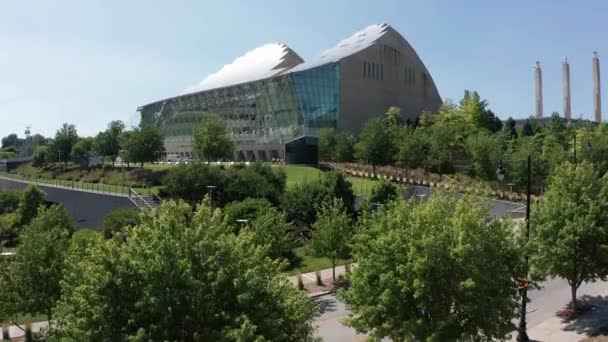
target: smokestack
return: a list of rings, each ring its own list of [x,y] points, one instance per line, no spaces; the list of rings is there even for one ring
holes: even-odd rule
[[[569,123],[571,119],[571,104],[570,81],[570,72],[569,65],[567,57],[564,57],[562,65],[563,73],[563,111],[564,117]]]
[[[592,60],[593,69],[594,91],[593,96],[594,94],[594,105],[595,121],[600,124],[601,120],[601,99],[600,76],[600,65],[597,51],[594,50]]]
[[[542,118],[543,116],[543,109],[542,86],[542,72],[539,61],[537,61],[535,67],[535,84],[536,90],[535,88],[536,94],[536,118]]]

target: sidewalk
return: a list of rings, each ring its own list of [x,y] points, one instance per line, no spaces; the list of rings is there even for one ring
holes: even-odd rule
[[[25,328],[25,324],[20,324],[21,329],[15,325],[9,327],[9,331],[10,341],[25,341],[25,334],[24,332]],[[32,332],[36,333],[42,330],[47,328],[48,322],[44,321],[40,322],[32,323]],[[0,332],[0,340],[3,340],[2,334]]]
[[[608,324],[608,287],[600,291],[590,291],[585,293],[581,293],[578,297],[579,303],[587,302],[593,305],[593,309],[587,312],[582,314],[574,320],[569,322],[562,322],[562,319],[553,314],[547,318],[536,324],[528,326],[528,335],[532,341],[550,341],[561,342],[580,341],[591,335]],[[517,341],[515,332],[512,337],[512,341]]]
[[[331,286],[330,286],[333,280],[332,273],[332,268],[328,268],[319,271],[323,282],[327,286],[320,288],[316,285],[317,282],[316,273],[315,271],[301,274],[302,283],[306,289],[310,291],[310,296],[316,296],[324,294],[328,292]],[[340,276],[346,274],[346,270],[344,265],[335,267],[336,280]],[[296,275],[288,277],[290,281],[294,286],[298,287],[298,277],[299,276]],[[351,270],[353,266],[351,263]]]

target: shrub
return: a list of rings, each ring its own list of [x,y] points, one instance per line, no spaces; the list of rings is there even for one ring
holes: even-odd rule
[[[112,211],[103,218],[101,225],[101,230],[104,238],[109,239],[118,234],[123,234],[126,228],[134,226],[141,222],[140,213],[138,209],[131,208],[127,209],[121,208]]]
[[[8,213],[12,212],[16,210],[19,204],[21,197],[22,192],[17,190],[0,190],[0,214]]]

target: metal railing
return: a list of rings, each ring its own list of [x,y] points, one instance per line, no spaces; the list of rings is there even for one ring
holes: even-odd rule
[[[12,173],[4,172],[0,172],[0,178],[18,181],[33,184],[80,191],[112,195],[124,196],[128,196],[129,190],[128,186],[109,184],[99,182],[95,183],[60,179],[56,178],[52,178],[30,177]]]
[[[128,195],[128,196],[135,205],[140,209],[146,211],[151,211],[153,208],[151,204],[147,201],[139,194],[138,194],[136,190],[132,188],[129,188]]]

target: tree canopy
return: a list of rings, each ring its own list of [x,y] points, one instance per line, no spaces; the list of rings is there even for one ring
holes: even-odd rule
[[[588,162],[584,161],[577,165],[567,162],[559,167],[550,178],[545,197],[533,212],[533,227],[532,232],[534,251],[531,255],[533,268],[537,274],[553,277],[566,278],[571,288],[571,306],[576,313],[576,291],[583,282],[605,279],[608,274],[608,232],[606,228],[608,224],[608,176],[600,177],[596,168]]]
[[[299,291],[280,274],[281,262],[272,260],[267,256],[265,248],[254,243],[252,235],[246,231],[234,236],[218,216],[213,216],[207,207],[202,205],[193,216],[188,205],[167,201],[150,219],[129,230],[125,241],[95,239],[85,248],[76,248],[70,251],[67,262],[67,274],[62,283],[62,295],[56,310],[58,335],[81,341],[96,339],[112,341],[129,340],[241,340],[306,341],[312,337],[315,307],[305,294]]]
[[[208,161],[222,159],[227,157],[231,157],[235,147],[235,143],[231,136],[231,132],[222,119],[218,117],[206,117],[203,121],[201,126],[194,132],[193,141],[194,144],[193,149],[197,156]]]
[[[380,210],[373,220],[367,220],[353,243],[353,257],[359,263],[350,276],[350,289],[339,293],[352,313],[347,323],[358,331],[376,338],[388,337],[395,341],[412,340],[418,341],[493,340],[506,340],[514,327],[511,321],[516,317],[518,292],[515,281],[519,265],[517,249],[511,234],[511,220],[492,220],[487,205],[471,198],[457,200],[451,196],[435,193],[430,199],[422,203],[400,201]]]
[[[164,145],[164,138],[157,127],[150,125],[145,125],[142,127],[136,127],[125,135],[123,133],[123,143],[126,154],[126,157],[129,162],[139,163],[142,169],[144,163],[156,161],[160,159],[165,150]]]

